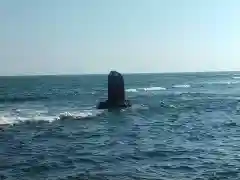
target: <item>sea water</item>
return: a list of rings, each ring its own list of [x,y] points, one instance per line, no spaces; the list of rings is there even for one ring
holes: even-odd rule
[[[187,180],[191,179],[198,180],[204,179],[213,180],[240,179],[240,72],[220,72],[216,73],[140,74],[124,75],[125,81],[126,95],[133,104],[132,108],[115,111],[97,110],[96,106],[98,102],[107,98],[107,75],[52,76],[0,77],[0,179],[15,180],[36,180],[44,179],[55,180],[59,179],[64,180],[83,179],[96,180],[100,179],[119,180],[138,179]]]

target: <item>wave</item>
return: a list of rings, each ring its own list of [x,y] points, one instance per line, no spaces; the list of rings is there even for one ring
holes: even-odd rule
[[[12,125],[26,122],[31,122],[46,121],[50,122],[55,121],[53,120],[57,118],[54,116],[43,115],[39,116],[35,115],[37,116],[28,117],[20,116],[4,116],[0,117],[0,126],[8,125]]]
[[[174,85],[173,88],[190,88],[191,86],[187,84],[182,84],[184,85]]]
[[[59,120],[76,120],[87,119],[96,117],[101,115],[101,113],[102,115],[104,111],[94,110],[85,110],[87,111],[79,112],[65,112],[60,114],[56,119]]]
[[[137,89],[127,89],[126,92],[138,92]]]
[[[233,76],[235,77],[231,77],[234,79],[240,79],[240,76]]]
[[[14,122],[13,118],[8,118],[3,116],[1,117],[0,118],[0,126],[8,125],[9,124],[13,124]]]
[[[60,113],[60,115],[49,115],[45,113],[42,114],[35,110],[30,111],[32,112],[27,112],[23,114],[19,114],[19,111],[15,111],[15,115],[13,112],[5,112],[5,113],[0,115],[0,126],[8,125],[12,125],[21,123],[30,122],[34,122],[43,121],[50,122],[50,123],[57,120],[77,120],[93,118],[103,114],[104,111],[98,110],[86,110],[75,112],[77,111],[72,112],[68,112]]]
[[[0,102],[2,103],[6,102],[4,103],[8,102],[15,103],[19,103],[29,101],[27,102],[32,101],[36,101],[49,100],[49,97],[43,96],[30,97],[22,96],[22,97],[20,96],[18,97],[0,97]]]
[[[144,91],[153,91],[166,90],[166,88],[162,87],[150,87],[148,88],[143,88]]]
[[[236,84],[240,84],[240,80],[224,80],[220,81],[213,81],[199,82],[195,82],[192,84],[203,85],[229,85]]]
[[[212,84],[225,85],[238,84],[240,83],[240,81],[219,81],[215,82],[209,82],[206,84]]]
[[[166,88],[162,87],[147,87],[143,88],[134,88],[126,89],[126,92],[131,92],[146,91],[157,91],[166,90]]]
[[[147,91],[158,91],[167,90],[167,88],[163,87],[145,87],[141,88],[132,88],[126,89],[126,92],[132,92]],[[174,85],[173,88],[189,88],[192,87],[188,84],[185,84],[181,85],[182,84],[178,85]]]

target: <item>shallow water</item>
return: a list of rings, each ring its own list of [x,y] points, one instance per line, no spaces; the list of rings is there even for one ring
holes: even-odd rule
[[[26,180],[39,179],[71,179],[143,179],[184,180],[193,179],[197,180],[206,179],[211,180],[240,179],[240,124],[239,120],[240,110],[240,73],[226,73],[156,74],[146,74],[124,75],[127,96],[134,104],[132,108],[111,112],[95,109],[97,102],[105,98],[107,94],[107,75],[66,76],[18,77],[0,77],[0,179],[22,179]]]

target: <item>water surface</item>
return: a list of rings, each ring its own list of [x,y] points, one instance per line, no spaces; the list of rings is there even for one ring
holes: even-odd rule
[[[240,179],[240,124],[239,120],[240,80],[240,73],[215,73],[161,74],[146,74],[124,75],[127,95],[134,105],[129,109],[111,112],[95,109],[97,102],[107,97],[107,75],[16,77],[0,77],[0,179],[17,180],[47,179],[51,180],[62,179],[89,179],[93,180],[108,179],[112,180],[123,179],[140,179],[187,180],[192,179],[199,180],[203,179],[213,180]]]

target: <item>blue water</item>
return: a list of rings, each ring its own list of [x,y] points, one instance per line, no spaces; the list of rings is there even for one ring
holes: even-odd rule
[[[18,77],[0,77],[0,179],[15,180],[65,179],[114,180],[142,179],[175,180],[213,180],[240,179],[240,73],[221,72],[215,73],[161,74],[146,74],[124,75],[127,95],[134,105],[130,109],[110,112],[102,110],[96,110],[95,106],[99,100],[105,99],[107,94],[107,75]]]

